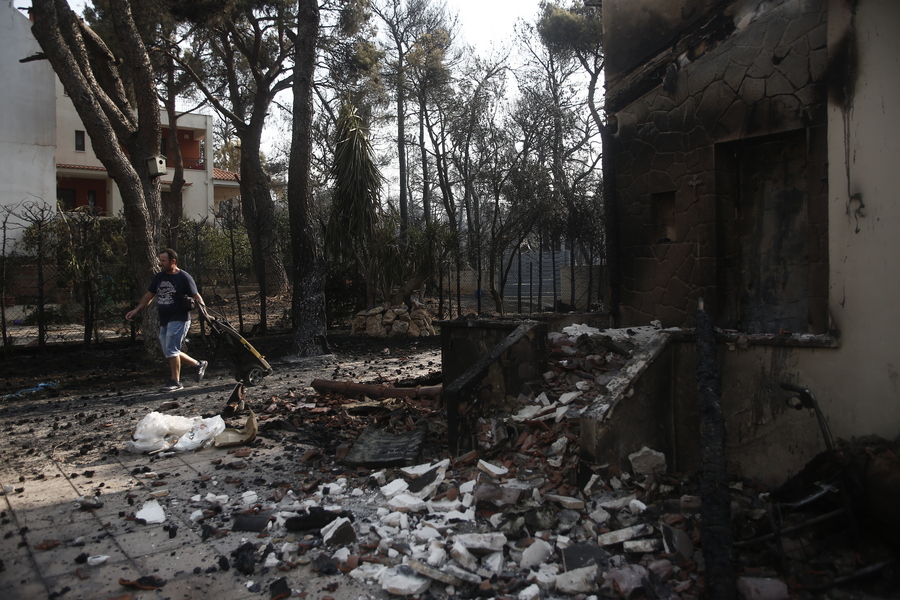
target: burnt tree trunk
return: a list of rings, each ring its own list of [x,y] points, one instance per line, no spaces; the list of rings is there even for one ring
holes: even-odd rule
[[[157,254],[161,216],[159,178],[150,176],[148,160],[159,152],[161,135],[160,118],[153,70],[149,56],[132,18],[130,2],[124,0],[110,4],[110,12],[119,46],[125,58],[121,63],[98,36],[61,0],[36,0],[31,4],[34,23],[32,31],[72,102],[91,140],[92,149],[118,187],[122,199],[129,246],[128,258],[137,289],[143,292],[158,267]],[[155,310],[144,313],[145,346],[149,354],[158,355],[158,317]],[[134,102],[129,100],[120,71],[124,64],[129,69],[134,90]]]
[[[725,452],[725,422],[721,402],[721,383],[718,369],[715,336],[712,318],[703,310],[702,299],[697,314],[698,405],[700,417],[701,470],[700,474],[703,551],[711,597],[720,600],[736,599],[735,576],[731,557],[732,541],[730,517],[730,499]]]
[[[313,80],[320,16],[317,0],[299,0],[293,88],[293,129],[289,169],[288,198],[294,277],[294,288],[292,310],[294,325],[294,351],[301,356],[320,355],[328,351],[325,335],[325,309],[323,284],[325,269],[324,262],[315,239],[310,182],[310,172],[312,152]]]

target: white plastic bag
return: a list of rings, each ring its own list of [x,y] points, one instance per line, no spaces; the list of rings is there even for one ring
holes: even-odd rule
[[[132,440],[126,444],[126,448],[129,452],[138,453],[153,451],[165,448],[171,444],[165,438],[179,438],[192,430],[195,424],[200,421],[200,417],[189,418],[173,415],[167,415],[154,411],[147,415],[139,421],[132,436]]]
[[[189,431],[180,436],[178,440],[172,448],[177,451],[186,451],[193,450],[210,445],[214,442],[215,437],[225,431],[226,425],[221,416],[217,415],[216,416],[200,420],[194,424]]]

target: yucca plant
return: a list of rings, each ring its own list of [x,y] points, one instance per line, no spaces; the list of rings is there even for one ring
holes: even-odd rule
[[[326,230],[326,244],[332,257],[336,259],[355,260],[366,283],[367,306],[372,307],[375,301],[378,275],[381,271],[378,261],[380,252],[373,251],[381,231],[382,210],[380,203],[380,189],[384,179],[373,158],[374,152],[361,118],[352,104],[346,101],[341,108],[337,125],[337,142],[330,174],[335,182],[331,213]]]

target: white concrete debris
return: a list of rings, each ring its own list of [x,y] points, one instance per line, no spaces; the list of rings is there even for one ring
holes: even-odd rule
[[[457,541],[452,545],[450,552],[451,557],[463,568],[473,572],[477,570],[478,566],[478,562],[474,555],[461,542]]]
[[[592,521],[598,525],[601,525],[605,523],[611,518],[611,514],[607,511],[602,508],[598,508],[598,509],[590,513],[589,516]]]
[[[571,497],[553,494],[546,494],[544,499],[551,501],[557,502],[564,508],[575,510],[580,510],[585,508],[584,501]]]
[[[402,473],[411,479],[414,479],[427,473],[433,469],[442,467],[445,468],[449,467],[450,463],[450,459],[445,459],[438,462],[433,465],[429,463],[415,466],[413,467],[406,467],[399,469]]]
[[[426,561],[429,566],[437,568],[443,567],[449,559],[448,553],[442,542],[435,540],[429,545],[429,553]]]
[[[380,488],[381,493],[387,498],[390,499],[406,491],[409,485],[403,478],[397,478]]]
[[[667,469],[666,456],[661,452],[656,451],[644,446],[640,451],[630,454],[628,458],[631,464],[633,473],[647,476],[665,473]]]
[[[647,553],[656,552],[662,550],[663,546],[662,540],[657,538],[652,539],[632,540],[623,542],[623,551],[630,553]]]
[[[463,584],[463,580],[451,574],[449,574],[413,559],[407,563],[412,570],[421,575],[448,585],[458,586]]]
[[[636,494],[628,494],[615,499],[600,503],[600,508],[610,511],[617,511],[629,505],[631,501],[636,499]]]
[[[554,442],[551,446],[547,454],[549,456],[559,456],[564,454],[569,442],[568,438],[564,437],[561,437]]]
[[[519,592],[518,597],[517,595],[518,600],[537,600],[540,596],[541,588],[536,584],[532,584]]]
[[[432,540],[438,539],[442,539],[443,537],[440,532],[432,527],[422,526],[415,530],[414,534],[415,540],[419,543],[426,543]]]
[[[460,544],[469,550],[489,552],[502,551],[508,540],[505,535],[501,533],[467,533],[465,534],[457,534],[455,537],[455,542]]]
[[[648,576],[648,572],[646,568],[640,565],[634,564],[629,564],[616,569],[611,569],[603,575],[607,583],[613,586],[623,598],[629,598],[635,589],[642,587],[644,579]]]
[[[537,405],[528,405],[512,416],[513,420],[519,422],[523,422],[528,420],[532,420],[540,413],[544,410],[544,407]]]
[[[583,324],[575,324],[563,328],[562,332],[572,338],[577,338],[580,336],[585,334],[590,335],[595,335],[600,333],[600,329]]]
[[[559,403],[566,405],[570,404],[570,403],[584,394],[580,391],[576,391],[572,392],[568,392],[561,395],[559,399]]]
[[[229,496],[224,494],[222,495],[217,495],[212,493],[208,493],[205,498],[208,503],[219,505],[223,505],[227,504],[229,500]]]
[[[349,573],[350,576],[360,581],[379,581],[389,568],[385,565],[370,563],[364,563]]]
[[[597,541],[599,545],[604,546],[620,543],[645,535],[649,535],[653,530],[652,526],[643,523],[600,535]]]
[[[739,596],[743,600],[787,600],[789,596],[787,585],[778,579],[749,577],[739,577],[736,586]]]
[[[509,470],[505,467],[493,464],[483,460],[479,460],[477,466],[480,470],[484,472],[493,477],[500,477],[504,475],[508,474]]]
[[[166,518],[164,510],[156,500],[151,500],[144,503],[142,507],[135,515],[135,519],[140,519],[149,524],[157,524],[165,522]]]
[[[437,501],[427,501],[426,504],[430,512],[444,512],[457,511],[464,507],[463,502],[458,499],[456,500],[448,500],[444,499]]]
[[[482,579],[481,577],[464,569],[458,567],[450,563],[446,564],[442,570],[446,573],[453,575],[459,578],[463,581],[470,584],[477,585],[481,583]]]
[[[552,590],[556,588],[556,579],[559,573],[560,569],[558,565],[549,563],[545,563],[540,565],[537,571],[533,571],[528,574],[527,579],[530,583],[536,584],[543,589]]]
[[[481,568],[491,573],[499,573],[503,570],[505,563],[504,555],[502,551],[496,551],[488,554],[481,559]]]
[[[629,509],[632,514],[637,515],[641,514],[647,510],[647,505],[637,499],[633,499],[628,505]]]
[[[524,569],[529,569],[534,566],[538,566],[548,560],[553,551],[553,547],[548,543],[537,538],[534,542],[523,551],[522,558],[519,563],[520,567]]]
[[[407,565],[399,565],[399,566],[387,569],[380,577],[382,588],[390,593],[402,596],[407,596],[420,594],[427,590],[433,580],[418,574]]]
[[[565,594],[585,594],[597,591],[599,588],[597,581],[599,570],[598,565],[594,565],[576,569],[557,575],[556,580],[556,591]]]
[[[420,512],[426,510],[425,502],[421,499],[409,494],[404,493],[393,497],[389,500],[388,505],[391,509],[402,512]]]

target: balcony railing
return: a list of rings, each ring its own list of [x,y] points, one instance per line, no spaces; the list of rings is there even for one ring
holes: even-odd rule
[[[195,170],[206,170],[205,161],[201,158],[196,158],[182,157],[184,169]],[[174,162],[169,158],[167,158],[167,168],[174,168]]]

